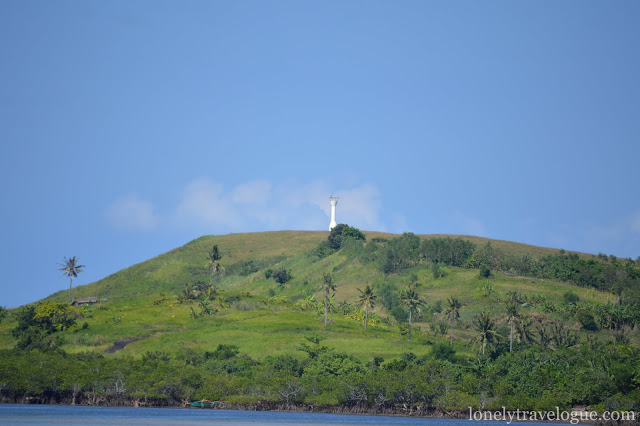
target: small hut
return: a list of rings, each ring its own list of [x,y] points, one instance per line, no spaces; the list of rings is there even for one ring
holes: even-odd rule
[[[72,306],[81,306],[93,304],[98,302],[98,298],[96,297],[86,297],[82,298],[78,298],[76,299],[72,302]]]

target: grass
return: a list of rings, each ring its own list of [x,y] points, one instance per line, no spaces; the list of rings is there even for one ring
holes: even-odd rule
[[[515,290],[526,295],[543,295],[551,301],[561,300],[564,292],[573,291],[582,299],[598,303],[615,302],[614,295],[551,280],[497,275],[488,280],[478,278],[475,270],[445,267],[446,277],[434,279],[427,265],[420,265],[401,274],[386,276],[373,264],[363,263],[340,252],[315,262],[308,252],[326,238],[329,232],[283,231],[273,232],[201,237],[167,253],[117,272],[97,282],[74,288],[74,297],[98,296],[103,302],[87,309],[86,318],[79,320],[78,329],[63,332],[64,350],[71,352],[91,351],[104,352],[119,339],[133,337],[141,338],[111,356],[140,355],[147,351],[178,352],[187,348],[211,352],[221,343],[238,345],[241,351],[256,359],[275,354],[292,354],[303,357],[297,348],[307,335],[318,334],[325,338],[324,343],[368,361],[374,354],[389,359],[408,351],[421,355],[428,354],[432,348],[427,342],[448,341],[448,335],[435,335],[429,331],[429,321],[448,321],[441,316],[429,316],[417,321],[412,342],[407,342],[396,327],[382,323],[370,325],[366,334],[360,321],[346,318],[339,313],[330,313],[330,325],[325,329],[319,312],[298,310],[295,301],[314,294],[319,301],[325,296],[319,289],[323,272],[334,272],[337,301],[355,302],[359,294],[358,289],[372,283],[388,281],[400,288],[407,286],[412,274],[418,275],[421,295],[430,306],[455,295],[465,304],[455,328],[456,350],[470,355],[474,350],[469,342],[473,335],[471,324],[476,314],[488,309],[502,326],[506,292]],[[193,319],[189,305],[178,303],[175,296],[187,282],[209,282],[210,276],[206,266],[206,254],[216,243],[223,255],[221,263],[228,268],[241,261],[272,259],[275,263],[267,267],[291,269],[294,278],[282,286],[264,276],[265,267],[246,276],[234,275],[221,276],[217,280],[223,298],[234,296],[240,300],[219,306],[217,314]],[[554,253],[558,250],[492,240],[492,245],[508,253],[540,256]],[[10,347],[15,343],[9,332],[16,324],[8,321],[0,325],[0,348]],[[546,321],[563,321],[571,327],[575,324],[543,312],[538,308],[523,308],[523,312]],[[63,302],[67,300],[66,289],[44,299]],[[368,238],[390,238],[395,235],[366,231]],[[494,291],[489,297],[484,297],[480,288],[489,283]],[[266,301],[274,293],[282,297],[279,303],[271,304]],[[477,244],[485,244],[487,238],[465,237]],[[374,311],[384,318],[388,314],[378,305]],[[80,328],[85,321],[87,329]]]

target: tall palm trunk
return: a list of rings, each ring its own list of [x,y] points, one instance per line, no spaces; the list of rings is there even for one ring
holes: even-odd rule
[[[509,352],[512,352],[513,336],[514,327],[514,323],[512,319],[511,323],[510,334],[510,348]]]
[[[329,291],[327,288],[326,293],[325,299],[324,314],[325,312],[324,327],[326,328],[328,320],[328,309],[329,295]]]
[[[454,328],[455,318],[452,317],[451,322],[451,327],[450,340],[450,344],[453,345],[454,333]]]
[[[365,306],[365,325],[364,329],[365,331],[367,330],[368,314],[368,306]]]
[[[72,303],[72,277],[70,277],[70,281],[69,294],[69,305],[73,304]]]
[[[408,337],[408,341],[412,340],[411,339],[412,323],[412,310],[410,307],[409,312],[409,326]]]

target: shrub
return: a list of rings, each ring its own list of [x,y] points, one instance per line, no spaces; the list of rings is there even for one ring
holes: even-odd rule
[[[565,303],[569,305],[574,305],[578,303],[580,299],[579,300],[579,296],[572,291],[567,291],[569,292],[564,293],[563,298]]]
[[[491,271],[491,269],[487,266],[483,266],[480,268],[479,275],[477,275],[481,278],[490,278],[492,274]]]
[[[434,345],[432,354],[435,359],[440,359],[445,360],[454,361],[455,357],[455,351],[450,344],[440,343]]]
[[[281,269],[274,271],[272,275],[276,282],[277,282],[281,285],[282,285],[291,280],[293,277],[290,271],[284,268],[281,268]]]
[[[442,300],[439,300],[435,302],[431,309],[433,313],[441,313],[443,308],[443,304]]]
[[[360,240],[365,241],[366,239],[364,235],[359,229],[349,226],[345,224],[338,224],[332,229],[328,238],[329,247],[334,250],[339,250],[341,247],[344,238],[350,238],[356,240]]]
[[[431,267],[433,276],[436,279],[447,276],[446,275],[446,271],[439,266],[441,265],[437,262],[434,262]]]
[[[587,330],[596,331],[598,330],[598,327],[596,323],[593,315],[587,312],[583,311],[582,311],[577,314],[577,319],[581,324],[583,329]]]

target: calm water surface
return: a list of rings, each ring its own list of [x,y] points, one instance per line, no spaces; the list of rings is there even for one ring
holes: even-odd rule
[[[393,425],[463,426],[495,426],[506,425],[506,422],[482,422],[466,420],[420,418],[312,413],[196,409],[168,408],[97,407],[77,406],[0,404],[0,424],[5,425],[137,425],[207,425],[214,424],[255,425],[259,424],[276,425]]]

